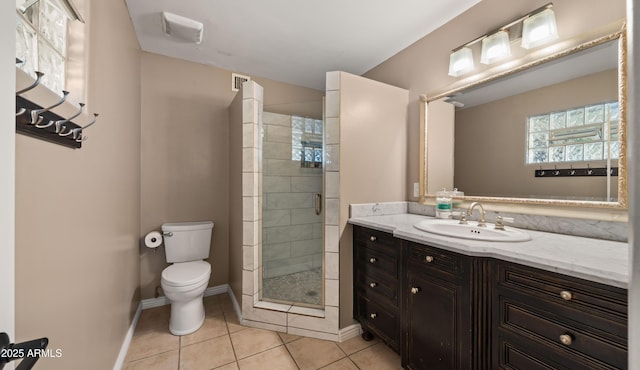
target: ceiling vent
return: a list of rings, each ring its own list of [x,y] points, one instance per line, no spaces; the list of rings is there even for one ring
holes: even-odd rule
[[[239,91],[242,88],[242,84],[247,81],[249,81],[252,79],[248,76],[247,76],[235,73],[232,73],[232,91],[235,92]]]
[[[177,39],[188,42],[198,44],[202,43],[203,29],[203,24],[194,20],[168,12],[162,12],[162,26],[165,33]]]

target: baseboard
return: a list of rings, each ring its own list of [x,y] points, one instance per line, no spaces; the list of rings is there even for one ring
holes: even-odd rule
[[[158,307],[170,304],[170,303],[169,299],[164,296],[161,296],[161,297],[142,300],[141,302],[142,308],[144,311],[146,309]]]
[[[137,308],[131,323],[124,340],[119,354],[113,369],[115,370],[119,370],[123,367],[134,332],[140,317],[143,305],[140,303]]]
[[[169,299],[162,295],[161,297],[142,300],[141,302],[142,306],[142,309],[146,309],[151,308],[158,307],[171,304],[170,303]],[[207,288],[204,293],[204,297],[221,294],[228,292],[230,288],[228,284],[223,284],[221,285]]]
[[[232,290],[231,286],[228,286],[228,290],[227,291],[233,304],[234,308],[235,311],[239,321],[241,323],[243,322],[242,313],[239,303],[236,299],[235,295]]]
[[[221,285],[207,288],[204,293],[204,297],[216,295],[227,293],[231,290],[229,284],[223,284]]]
[[[142,300],[139,304],[133,319],[128,330],[124,340],[119,354],[113,369],[115,370],[119,370],[123,367],[133,335],[141,314],[142,310],[171,304],[167,297],[162,296],[163,297]],[[239,312],[239,307],[234,295],[232,293],[228,284],[224,284],[217,286],[207,288],[204,293],[204,296],[211,296],[226,293],[230,293],[236,312]]]
[[[359,336],[362,332],[361,325],[359,324],[354,324],[341,329],[340,330],[338,334],[339,339],[339,343],[355,337]]]

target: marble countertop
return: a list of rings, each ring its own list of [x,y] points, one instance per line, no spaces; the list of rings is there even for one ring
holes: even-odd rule
[[[413,225],[417,222],[436,218],[425,216],[405,213],[403,214],[357,217],[349,219],[349,223],[391,233],[397,238],[427,244],[447,250],[472,256],[489,257],[525,265],[618,287],[627,288],[629,279],[628,264],[628,245],[627,243],[528,230],[524,230],[531,235],[531,240],[526,242],[488,242],[446,237],[429,233],[416,229]]]

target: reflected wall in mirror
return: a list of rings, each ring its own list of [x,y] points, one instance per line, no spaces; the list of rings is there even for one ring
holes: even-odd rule
[[[464,192],[466,197],[503,202],[527,202],[585,206],[626,207],[625,128],[624,33],[620,31],[573,47],[564,51],[527,64],[514,70],[436,95],[428,100],[425,117],[425,147],[424,190],[428,195],[443,187],[455,187]],[[437,167],[439,162],[450,160],[441,150],[434,150],[437,142],[446,141],[446,135],[434,138],[433,135],[442,135],[442,120],[450,120],[454,118],[453,133],[453,171],[451,175],[435,174],[428,166]],[[577,169],[605,168],[607,176],[554,176],[552,171],[546,172],[547,176],[535,176],[536,170]],[[611,168],[618,170],[618,176],[611,176]]]

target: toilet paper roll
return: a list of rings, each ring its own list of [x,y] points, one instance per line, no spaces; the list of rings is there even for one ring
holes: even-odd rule
[[[146,234],[145,239],[145,246],[149,248],[155,248],[159,247],[162,243],[162,235],[157,231],[153,231]]]

